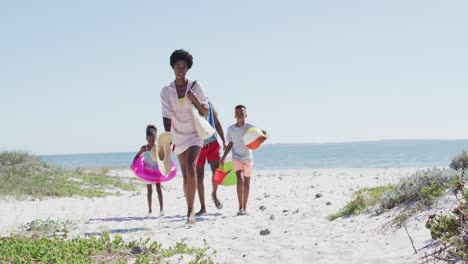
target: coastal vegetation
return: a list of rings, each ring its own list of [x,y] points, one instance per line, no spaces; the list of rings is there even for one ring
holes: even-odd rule
[[[151,242],[149,238],[126,242],[118,235],[111,237],[108,233],[104,232],[100,236],[86,237],[78,237],[71,239],[67,239],[67,230],[61,229],[62,235],[55,234],[51,237],[43,236],[36,232],[34,236],[30,236],[26,233],[21,235],[15,235],[0,238],[0,262],[13,263],[130,263],[166,263],[167,259],[172,258],[179,263],[183,258],[188,259],[190,263],[213,263],[211,256],[217,253],[215,252],[206,253],[211,249],[207,244],[202,248],[196,248],[188,247],[187,244],[181,241],[172,246],[165,248],[159,243],[155,241]]]
[[[455,186],[461,179],[460,175],[457,171],[449,169],[431,168],[433,169],[421,170],[416,172],[409,177],[401,180],[398,184],[365,188],[359,190],[354,193],[354,198],[336,213],[328,216],[329,221],[337,218],[365,213],[379,214],[399,206],[404,206],[413,209],[406,212],[412,211],[414,213],[429,207],[433,205],[434,201],[441,196],[450,188]]]
[[[37,219],[21,226],[19,231],[8,236],[0,238],[0,263],[161,263],[165,263],[167,259],[174,258],[175,262],[186,260],[191,263],[213,263],[211,256],[216,253],[205,243],[205,248],[189,248],[183,240],[172,246],[166,247],[156,241],[152,241],[148,238],[126,242],[118,235],[112,236],[106,231],[93,236],[68,238],[68,233],[78,225],[70,220],[65,221],[49,219],[45,220]],[[2,152],[0,158],[0,196],[18,199],[30,199],[56,197],[101,197],[111,195],[118,195],[125,191],[135,191],[141,183],[138,179],[108,176],[104,170],[89,171],[82,169],[70,170],[50,165],[36,156],[20,152]]]
[[[139,181],[136,179],[110,176],[105,174],[105,171],[87,171],[83,169],[79,169],[71,170],[51,165],[36,156],[20,152],[2,152],[0,155],[0,180],[2,183],[0,186],[0,195],[12,197],[16,199],[28,199],[52,197],[69,197],[73,196],[84,197],[102,197],[110,195],[119,195],[123,191],[136,191]]]
[[[401,180],[398,184],[361,189],[355,192],[352,200],[336,213],[330,215],[326,218],[331,221],[338,218],[365,213],[377,215],[392,210],[399,212],[383,228],[390,226],[400,228],[415,214],[422,211],[431,209],[436,201],[444,195],[454,195],[458,204],[455,208],[451,208],[451,214],[430,214],[425,225],[433,239],[437,241],[439,246],[423,258],[427,261],[440,260],[455,264],[460,261],[468,261],[468,189],[464,187],[468,179],[468,152],[464,151],[452,159],[448,169],[435,168],[417,171],[409,177]]]

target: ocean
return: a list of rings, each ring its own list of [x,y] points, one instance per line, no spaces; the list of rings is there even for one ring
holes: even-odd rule
[[[452,158],[464,150],[468,150],[468,140],[388,140],[382,141],[339,143],[313,144],[266,144],[254,152],[254,168],[260,170],[275,170],[321,168],[391,168],[448,166]],[[129,168],[136,152],[121,152],[119,153],[79,154],[39,156],[44,160],[52,164],[67,168],[96,168],[100,167],[111,168]],[[177,160],[174,154],[172,159]]]

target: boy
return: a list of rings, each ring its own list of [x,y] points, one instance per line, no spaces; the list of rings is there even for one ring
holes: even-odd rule
[[[242,105],[237,105],[235,108],[235,113],[236,123],[228,128],[226,137],[228,144],[221,160],[219,164],[223,165],[226,157],[232,148],[233,153],[232,158],[233,166],[237,176],[237,192],[239,208],[237,215],[239,216],[246,215],[246,209],[250,188],[250,178],[253,166],[253,160],[252,151],[246,147],[243,140],[243,136],[246,131],[254,125],[245,122],[245,118],[247,117],[246,107]],[[266,131],[263,131],[264,135],[262,138],[261,142],[263,142],[267,139],[267,135]]]

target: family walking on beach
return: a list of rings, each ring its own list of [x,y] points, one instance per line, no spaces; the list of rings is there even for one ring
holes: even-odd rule
[[[171,167],[170,154],[171,149],[177,156],[183,179],[183,186],[187,207],[187,223],[192,224],[196,222],[195,216],[206,215],[206,210],[204,194],[204,167],[207,161],[210,165],[213,176],[219,167],[223,165],[228,154],[232,149],[232,159],[233,167],[237,177],[237,191],[239,210],[237,215],[245,215],[250,188],[250,178],[252,174],[253,162],[252,150],[246,147],[243,138],[244,133],[253,126],[245,121],[247,114],[246,107],[242,105],[236,105],[234,111],[236,123],[228,127],[226,138],[212,102],[208,100],[203,88],[199,81],[189,80],[186,76],[193,64],[192,54],[182,49],[174,51],[170,57],[170,65],[174,72],[175,80],[161,90],[162,119],[165,132],[157,138],[157,128],[153,125],[148,125],[146,129],[146,139],[148,144],[141,147],[134,160],[145,153],[151,153],[151,158],[158,161],[159,168],[163,174],[167,175]],[[202,116],[216,132],[205,140],[200,137],[196,127],[197,118],[193,111]],[[216,208],[220,209],[224,206],[219,199],[217,193],[218,185],[214,181],[211,196]],[[147,194],[149,213],[152,213],[152,184],[147,184]],[[160,214],[163,215],[163,197],[160,183],[156,183],[160,208]],[[201,206],[200,212],[195,213],[194,203],[197,190]],[[224,153],[221,159],[218,137],[222,142]],[[264,130],[259,142],[263,143],[267,138],[267,134]]]

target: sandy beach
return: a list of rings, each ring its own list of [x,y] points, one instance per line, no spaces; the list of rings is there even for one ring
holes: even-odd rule
[[[77,226],[69,232],[71,237],[94,235],[106,231],[130,241],[148,237],[162,243],[166,248],[182,240],[190,246],[203,247],[205,242],[215,251],[214,260],[219,263],[403,263],[418,262],[424,251],[420,250],[430,241],[430,232],[424,227],[428,212],[417,214],[407,224],[408,231],[414,241],[414,246],[419,251],[416,255],[407,234],[404,229],[382,231],[381,227],[390,221],[394,212],[388,212],[377,216],[363,215],[328,221],[325,216],[336,212],[350,200],[354,191],[364,187],[378,186],[398,182],[400,178],[409,176],[417,168],[387,169],[368,169],[342,168],[274,171],[254,171],[251,185],[251,191],[246,216],[237,216],[237,200],[235,187],[220,186],[218,194],[225,207],[220,210],[216,209],[209,195],[211,188],[210,177],[205,178],[205,192],[208,214],[197,218],[196,225],[186,225],[186,205],[182,190],[182,179],[180,175],[164,185],[165,216],[160,217],[158,213],[147,215],[146,187],[143,181],[138,192],[129,192],[117,197],[95,198],[67,198],[23,201],[5,200],[0,203],[0,235],[7,235],[18,230],[20,226],[36,219],[72,220]],[[111,170],[109,174],[124,177],[135,177],[130,170]],[[153,195],[153,213],[158,211],[157,195]],[[268,229],[271,233],[261,236],[261,231]],[[197,196],[196,211],[200,208]]]

